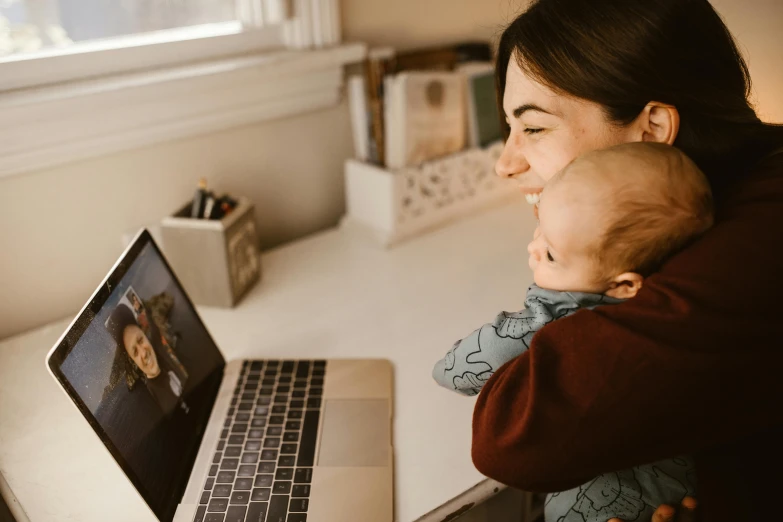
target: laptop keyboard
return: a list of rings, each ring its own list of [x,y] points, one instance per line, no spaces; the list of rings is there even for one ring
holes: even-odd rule
[[[321,407],[326,361],[271,361],[244,361],[220,438],[200,499],[194,522],[306,522]]]

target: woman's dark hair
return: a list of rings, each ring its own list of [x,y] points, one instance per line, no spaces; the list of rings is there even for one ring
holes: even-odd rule
[[[610,120],[626,125],[632,122],[650,101],[671,104],[677,108],[682,119],[675,145],[693,159],[709,178],[714,190],[735,179],[737,174],[783,144],[783,126],[762,123],[749,102],[751,83],[747,66],[723,21],[707,0],[537,0],[505,29],[499,43],[496,80],[502,124],[507,136],[509,131],[503,116],[502,103],[508,63],[513,57],[530,77],[556,91],[595,102],[603,106]]]
[[[133,390],[138,380],[141,379],[143,374],[128,354],[124,345],[124,332],[126,328],[131,325],[138,325],[135,316],[129,307],[123,304],[119,304],[112,312],[106,324],[107,330],[116,343],[115,355],[109,380],[110,382],[108,388],[113,389],[116,384],[123,375],[126,383],[129,390]]]

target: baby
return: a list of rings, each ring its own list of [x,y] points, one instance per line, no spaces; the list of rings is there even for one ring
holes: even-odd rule
[[[550,322],[585,308],[618,303],[635,296],[642,286],[645,278],[659,268],[668,258],[704,233],[713,223],[712,198],[708,182],[696,165],[676,148],[660,144],[634,143],[586,154],[570,164],[550,181],[541,195],[539,207],[539,227],[528,247],[529,263],[535,282],[528,290],[524,310],[514,313],[501,312],[493,323],[485,325],[454,345],[433,370],[433,376],[440,385],[466,395],[476,395],[495,370],[528,349],[535,332]],[[678,505],[684,496],[695,496],[695,476],[691,458],[681,457],[602,475],[576,489],[548,495],[545,511],[546,522],[605,522],[615,516],[626,521],[649,521],[656,507],[664,503]]]

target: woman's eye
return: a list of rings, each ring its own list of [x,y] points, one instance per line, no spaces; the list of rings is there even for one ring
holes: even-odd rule
[[[524,131],[527,134],[536,134],[541,132],[544,130],[541,128],[525,128]]]
[[[547,250],[547,258],[550,262],[554,262],[554,259],[549,250]]]

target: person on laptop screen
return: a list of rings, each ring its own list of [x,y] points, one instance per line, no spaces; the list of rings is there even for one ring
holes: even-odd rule
[[[117,344],[114,369],[120,371],[124,370],[125,378],[129,390],[133,390],[139,380],[145,383],[147,389],[166,416],[179,405],[187,376],[178,361],[170,361],[162,345],[162,339],[160,335],[147,336],[129,307],[124,304],[119,304],[112,313],[106,326]],[[188,407],[183,401],[182,406],[186,412]]]

